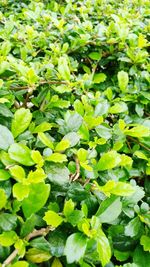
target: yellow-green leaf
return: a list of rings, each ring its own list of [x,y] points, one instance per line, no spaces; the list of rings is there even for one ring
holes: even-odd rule
[[[99,229],[98,232],[99,232],[97,240],[97,251],[99,255],[99,258],[101,262],[103,267],[107,264],[108,264],[111,258],[111,248],[109,242],[109,241],[106,236],[102,230],[103,229]]]
[[[125,134],[130,136],[139,138],[143,137],[147,137],[150,136],[150,129],[148,127],[141,125],[137,125],[139,126],[132,127],[131,129],[127,130],[124,131]]]
[[[22,133],[27,129],[31,121],[32,117],[32,115],[29,109],[21,108],[17,110],[14,115],[14,119],[12,121],[12,128],[11,126],[12,132],[15,138]]]
[[[34,171],[31,170],[28,175],[27,180],[28,183],[39,183],[44,181],[45,180],[47,176],[42,168],[38,168]]]
[[[142,235],[140,240],[140,244],[143,246],[144,250],[145,251],[146,251],[150,252],[150,237],[145,235]]]
[[[64,140],[66,139],[62,140],[56,145],[55,150],[55,151],[59,152],[64,151],[68,148],[70,147],[70,141],[68,140]]]
[[[100,159],[97,165],[97,169],[100,171],[108,170],[114,168],[120,164],[121,162],[121,158],[120,154],[113,150],[111,151],[110,151],[106,153],[103,154]]]
[[[49,156],[45,158],[47,159],[45,160],[49,161],[63,163],[61,162],[67,161],[67,159],[66,155],[58,153],[54,153]]]
[[[45,214],[44,218],[42,218],[46,221],[47,225],[49,225],[55,228],[59,226],[64,220],[64,219],[55,212],[53,211],[47,211]]]
[[[54,147],[54,146],[51,140],[47,137],[45,133],[41,132],[39,134],[38,132],[38,137],[43,144],[48,147],[52,149],[53,151]]]
[[[8,247],[12,245],[16,242],[18,238],[17,234],[13,231],[8,231],[6,232],[2,232],[4,233],[0,234],[0,245],[5,246],[3,247]]]
[[[1,210],[4,206],[5,207],[7,201],[7,197],[5,191],[4,190],[0,188],[0,208]]]
[[[30,262],[37,263],[41,263],[47,261],[52,257],[50,253],[46,251],[35,248],[32,248],[28,250],[25,256],[28,261]]]
[[[52,263],[51,267],[63,267],[63,266],[58,258],[57,259],[56,257]]]
[[[14,183],[13,190],[13,195],[16,199],[17,198],[18,201],[22,201],[24,198],[28,197],[29,193],[30,190],[28,185],[25,185],[20,183],[16,183],[15,185]]]
[[[23,182],[23,179],[24,181],[26,174],[25,176],[25,171],[24,170],[21,166],[17,165],[13,166],[9,169],[11,174],[15,179],[16,180],[19,182]]]

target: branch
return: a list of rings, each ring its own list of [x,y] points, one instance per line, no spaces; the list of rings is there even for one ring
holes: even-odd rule
[[[54,80],[50,81],[43,80],[39,82],[40,83],[36,85],[38,86],[44,84],[52,84],[50,85],[57,84],[55,85],[59,84],[57,85],[63,84],[67,84],[67,82],[63,81],[55,81],[57,80],[52,81]],[[18,87],[11,86],[11,88],[9,89],[16,90],[22,90],[29,89],[29,86],[16,86]]]
[[[10,264],[17,255],[18,254],[18,250],[16,248],[8,257],[4,262],[2,265],[2,267],[4,267]]]
[[[25,240],[29,241],[31,239],[38,236],[44,236],[48,234],[50,230],[52,230],[54,229],[48,226],[47,228],[42,228],[38,230],[35,230],[34,228],[33,232],[32,232],[28,235],[25,237]],[[2,267],[4,267],[10,264],[14,259],[17,255],[18,254],[18,250],[16,248],[8,257],[4,262],[3,261]]]
[[[147,147],[139,141],[129,136],[128,135],[128,139],[132,140],[132,141],[137,143],[138,144],[142,147],[146,149],[146,150],[150,152],[150,148]]]
[[[79,178],[80,174],[80,164],[78,159],[75,155],[75,159],[74,157],[76,165],[76,173],[71,175],[71,180],[74,181],[75,181]]]
[[[36,230],[36,229],[24,238],[28,241],[33,238],[38,236],[42,236],[40,235],[44,236],[48,234],[50,230],[54,230],[50,227],[46,227],[48,228],[42,228],[38,230]]]

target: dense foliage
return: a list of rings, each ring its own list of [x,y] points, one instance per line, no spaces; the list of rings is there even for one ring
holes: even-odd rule
[[[148,90],[150,83],[149,43],[150,19],[150,2],[146,0],[124,0],[46,1],[24,1],[0,0],[0,168],[0,266],[25,267],[47,266],[58,267],[94,267],[99,266],[106,267],[150,267],[150,214],[149,210],[150,196],[150,181],[148,177],[150,173],[150,118],[149,108],[150,94]]]

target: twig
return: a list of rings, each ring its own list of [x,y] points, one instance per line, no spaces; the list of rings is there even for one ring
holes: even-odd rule
[[[33,238],[38,236],[42,236],[40,235],[44,236],[48,234],[50,230],[54,230],[50,227],[46,227],[48,228],[42,228],[38,230],[35,230],[27,236],[26,237],[25,239],[28,241]]]
[[[10,264],[17,255],[18,254],[18,250],[16,248],[8,257],[4,262],[2,265],[2,267],[4,267]]]
[[[36,87],[31,87],[30,89],[29,87],[28,94],[27,92],[26,97],[23,103],[22,107],[27,107],[27,104],[31,95],[32,95],[35,88]]]
[[[150,148],[147,147],[139,141],[129,136],[128,135],[128,139],[132,140],[132,141],[137,143],[142,147],[146,149],[146,150],[150,152]]]
[[[25,237],[25,240],[29,241],[31,239],[38,236],[44,236],[48,234],[50,230],[52,230],[54,229],[48,226],[47,228],[42,228],[38,230],[36,230],[34,229],[32,233],[31,233]],[[8,257],[4,262],[3,261],[2,267],[5,267],[11,263],[17,255],[18,254],[18,250],[16,248]]]
[[[80,174],[80,165],[79,161],[77,157],[75,157],[76,171],[76,173],[75,174],[71,176],[71,180],[74,181],[75,181],[79,178]]]
[[[131,147],[129,142],[127,141],[129,140],[126,140],[128,148],[131,150]]]
[[[63,81],[54,81],[56,80],[52,81],[54,80],[50,81],[43,80],[41,81],[36,85],[34,86],[38,86],[44,84],[53,84],[51,85],[55,84],[59,84],[57,85],[62,84],[67,84],[67,82]],[[29,86],[16,86],[18,87],[11,86],[11,88],[9,89],[16,90],[22,90],[29,89]]]

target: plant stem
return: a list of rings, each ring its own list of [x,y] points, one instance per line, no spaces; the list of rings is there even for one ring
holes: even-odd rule
[[[56,85],[59,84],[57,85],[62,84],[67,84],[67,82],[63,81],[57,81],[53,80],[55,81],[49,81],[43,80],[39,82],[40,83],[36,85],[38,86],[44,84],[53,84],[51,85],[56,84]],[[29,89],[29,86],[21,86],[13,87],[12,85],[11,89],[14,90],[22,90]]]
[[[49,232],[50,231],[54,229],[48,226],[47,228],[42,228],[38,230],[34,229],[33,232],[30,233],[30,234],[25,237],[25,240],[29,241],[31,239],[38,236],[44,236],[48,234]],[[18,254],[18,250],[16,248],[8,257],[4,262],[3,261],[2,267],[5,267],[11,263],[17,255]]]
[[[132,141],[137,143],[138,144],[142,147],[146,149],[146,150],[150,152],[150,148],[147,147],[139,141],[129,136],[128,135],[128,139],[132,140]]]

